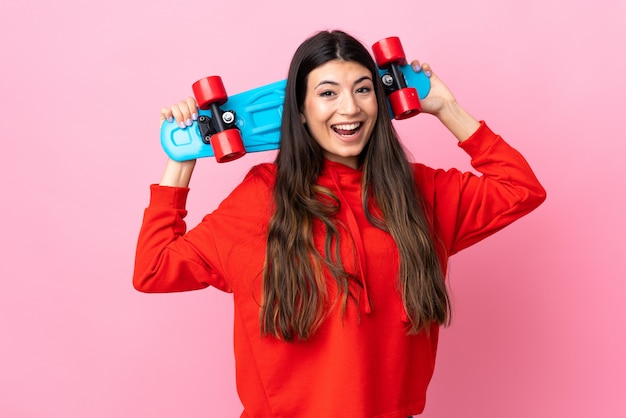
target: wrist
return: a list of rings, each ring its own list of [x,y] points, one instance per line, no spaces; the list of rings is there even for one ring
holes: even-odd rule
[[[192,160],[179,162],[168,158],[167,164],[159,185],[163,186],[178,187],[188,187],[196,163],[196,159]]]
[[[472,116],[455,100],[443,105],[436,115],[443,125],[461,142],[467,139],[478,129],[480,125],[479,121]]]

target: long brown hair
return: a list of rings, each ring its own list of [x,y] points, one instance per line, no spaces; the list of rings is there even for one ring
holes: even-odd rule
[[[281,132],[281,147],[276,159],[277,175],[273,192],[275,211],[270,221],[262,288],[262,304],[260,312],[261,330],[264,335],[273,335],[286,341],[307,340],[323,321],[329,301],[325,273],[330,271],[343,295],[342,309],[354,295],[351,291],[359,282],[343,268],[339,254],[340,245],[337,222],[333,219],[340,203],[333,193],[315,184],[325,161],[323,151],[301,121],[300,114],[306,94],[308,74],[321,65],[335,59],[357,62],[371,71],[378,104],[378,117],[369,142],[361,154],[363,207],[370,222],[377,227],[390,233],[398,246],[399,260],[398,286],[410,323],[408,332],[413,334],[428,329],[433,323],[446,324],[450,317],[449,300],[441,266],[436,250],[430,222],[426,215],[420,193],[414,180],[411,167],[390,120],[383,87],[375,64],[366,48],[356,39],[341,31],[324,32],[312,36],[300,45],[293,57],[288,74]],[[326,231],[325,244],[322,254],[315,246],[312,233],[314,220],[320,220]]]

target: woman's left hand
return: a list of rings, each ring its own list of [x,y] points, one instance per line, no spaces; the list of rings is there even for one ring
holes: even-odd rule
[[[417,72],[423,71],[425,75],[429,77],[431,85],[430,91],[426,97],[421,100],[422,111],[435,116],[441,121],[444,126],[451,131],[458,140],[462,142],[469,138],[480,126],[479,120],[477,120],[461,107],[450,90],[433,71],[430,65],[425,63],[421,65],[419,61],[415,60],[411,62],[413,69]]]
[[[430,65],[426,63],[422,64],[419,61],[415,60],[411,62],[412,69],[417,72],[424,72],[425,75],[429,77],[431,85],[429,93],[425,98],[421,100],[422,111],[436,116],[447,106],[456,103],[456,99],[450,90],[433,71]]]

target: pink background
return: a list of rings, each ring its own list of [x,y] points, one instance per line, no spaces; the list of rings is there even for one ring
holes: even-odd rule
[[[190,83],[205,75],[220,74],[231,94],[285,77],[289,59],[299,43],[318,29],[343,28],[369,44],[390,35],[400,36],[408,55],[431,63],[464,106],[523,152],[548,190],[548,201],[535,212],[500,233],[453,258],[451,268],[455,321],[442,334],[437,366],[424,417],[624,417],[626,377],[625,178],[622,167],[626,153],[625,80],[626,0],[436,1],[232,1],[2,0],[0,11],[0,105],[4,121],[2,128],[0,270],[0,416],[10,418],[55,417],[236,417],[241,411],[234,384],[231,296],[213,290],[171,295],[145,295],[132,290],[131,277],[136,236],[148,197],[148,184],[158,181],[166,159],[158,143],[158,109],[190,94]],[[227,166],[203,159],[193,179],[189,221],[193,224],[214,207],[254,163],[271,160],[274,154],[251,154]],[[468,168],[467,157],[455,147],[454,140],[428,115],[397,124],[415,158],[434,166]]]

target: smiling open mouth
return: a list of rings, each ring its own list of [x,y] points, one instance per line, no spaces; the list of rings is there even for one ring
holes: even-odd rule
[[[332,126],[332,129],[340,135],[345,136],[352,136],[356,134],[360,129],[361,127],[361,123],[351,123],[353,124],[348,124],[336,125]]]

